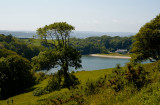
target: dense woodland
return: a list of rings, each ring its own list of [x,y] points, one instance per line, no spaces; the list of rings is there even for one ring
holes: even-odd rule
[[[27,59],[31,60],[31,58],[39,54],[40,51],[44,51],[46,49],[42,46],[35,46],[31,44],[28,44],[23,41],[20,39],[16,38],[11,35],[6,35],[0,34],[0,46],[1,50],[3,48],[14,51],[15,52],[23,57],[27,58]]]
[[[133,43],[133,37],[121,37],[117,36],[113,37],[105,35],[104,36],[98,37],[89,37],[84,39],[74,38],[70,38],[70,40],[69,45],[81,52],[82,55],[91,54],[102,53],[107,54],[107,53],[116,51],[118,49],[126,49],[129,51],[130,51],[132,43]],[[12,51],[16,52],[23,57],[27,58],[27,59],[31,60],[32,57],[37,56],[40,52],[48,49],[52,49],[54,48],[52,42],[48,41],[49,42],[46,42],[43,40],[33,39],[19,39],[10,35],[6,35],[0,34],[0,48],[5,48]],[[38,40],[38,45],[33,44],[36,43],[37,43],[37,40]]]
[[[72,46],[79,51],[81,51],[82,54],[87,54],[102,53],[107,53],[116,51],[118,49],[127,49],[129,51],[131,48],[131,46],[133,42],[133,37],[121,37],[117,36],[113,37],[105,35],[104,36],[98,37],[90,37],[83,39],[71,38],[70,43],[71,47]]]
[[[6,36],[1,34],[0,37],[0,99],[3,99],[0,104],[7,104],[4,100],[10,97],[17,97],[22,95],[26,96],[24,98],[29,97],[30,102],[26,102],[26,100],[22,100],[28,104],[33,104],[56,105],[60,105],[65,104],[69,105],[96,104],[153,104],[159,104],[160,100],[159,96],[160,94],[160,85],[159,81],[160,69],[160,26],[160,14],[152,20],[144,25],[137,34],[133,37],[113,37],[107,36],[95,37],[91,37],[84,39],[70,38],[70,34],[74,27],[70,25],[65,22],[59,22],[44,26],[37,29],[37,33],[40,37],[39,44],[35,44],[37,39],[30,39],[27,41],[21,40],[23,39],[18,39],[10,35]],[[130,50],[133,54],[131,60],[125,67],[121,67],[117,64],[115,68],[106,70],[94,71],[87,72],[87,71],[76,72],[69,73],[69,67],[73,67],[76,69],[81,67],[81,54],[104,53],[114,52],[117,48],[120,49],[126,49]],[[40,70],[45,68],[49,69],[58,65],[62,68],[56,73],[51,75],[47,75],[41,72],[35,72],[36,70]],[[140,64],[141,61],[147,60],[148,59],[155,63],[145,64]],[[47,35],[52,38],[51,42],[46,39]]]

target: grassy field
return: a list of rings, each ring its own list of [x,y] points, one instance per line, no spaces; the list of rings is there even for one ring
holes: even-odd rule
[[[41,100],[49,97],[59,93],[60,92],[66,92],[69,90],[67,89],[63,89],[60,91],[56,91],[49,94],[47,94],[40,96],[34,96],[32,95],[33,91],[28,92],[14,96],[9,98],[5,100],[0,100],[0,105],[8,105],[7,102],[7,100],[9,100],[13,99],[14,101],[14,105],[29,105],[36,104],[37,100]],[[89,79],[94,81],[103,76],[106,74],[107,74],[111,73],[112,69],[103,69],[103,70],[87,71],[79,71],[74,74],[79,78],[80,82],[81,80],[81,85],[85,85],[85,82]],[[41,87],[45,87],[47,84],[49,79],[50,78],[46,79],[39,84],[34,86],[34,88]]]
[[[132,55],[129,53],[124,54],[114,53],[110,53],[108,54],[99,54],[97,55],[102,55],[115,56],[125,56],[130,57]]]
[[[104,69],[100,70],[88,71],[80,71],[75,73],[76,77],[78,77],[81,82],[81,84],[87,83],[86,82],[88,79],[94,81],[101,77],[105,76],[104,75],[112,73],[112,69]]]
[[[5,100],[0,100],[0,105],[8,105],[6,100],[10,100],[13,99],[14,101],[14,105],[40,105],[38,104],[47,105],[62,105],[59,102],[65,103],[65,105],[77,105],[77,102],[85,99],[85,105],[106,105],[106,104],[110,105],[114,104],[119,105],[139,105],[144,104],[149,105],[154,104],[158,105],[160,101],[160,97],[159,99],[160,93],[160,78],[159,80],[160,74],[160,62],[154,62],[156,63],[143,64],[142,66],[144,67],[145,71],[149,72],[149,75],[147,75],[147,79],[149,80],[149,84],[144,87],[140,90],[137,90],[132,84],[128,85],[123,85],[125,86],[122,90],[118,91],[114,90],[115,86],[118,86],[117,83],[121,82],[120,83],[120,85],[122,85],[121,80],[123,81],[124,79],[121,74],[112,71],[116,69],[108,69],[89,71],[78,71],[74,73],[81,83],[78,87],[78,89],[70,89],[70,90],[66,88],[62,89],[59,91],[55,91],[48,94],[46,94],[39,96],[33,96],[33,91],[26,92],[9,98]],[[107,80],[103,86],[97,87],[93,87],[96,88],[95,93],[90,95],[86,95],[86,91],[84,91],[86,87],[86,82],[88,82],[88,80],[93,81],[93,83],[95,83],[100,80],[104,78],[105,75],[107,75]],[[46,87],[48,82],[50,78],[50,76],[48,76],[48,78],[42,81],[38,84],[33,87],[34,88],[42,87]],[[108,85],[108,78],[112,81],[116,80],[117,81],[115,85],[111,86],[112,85]],[[125,71],[128,68],[124,67],[119,70]],[[83,89],[79,88],[83,86]],[[125,76],[126,74],[122,75]],[[112,76],[112,78],[109,77]],[[12,105],[11,102],[10,105]]]
[[[41,39],[33,39],[29,38],[31,39],[19,39],[22,41],[26,43],[27,44],[31,44],[36,46],[40,46],[41,44]],[[53,43],[53,41],[51,40],[47,40],[48,43]]]

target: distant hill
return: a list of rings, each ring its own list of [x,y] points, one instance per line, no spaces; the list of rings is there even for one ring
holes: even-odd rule
[[[10,31],[4,30],[0,30],[0,34],[9,35],[11,34],[12,35],[18,38],[33,38],[33,35],[36,35],[36,32],[34,31]]]
[[[100,36],[104,35],[113,36],[119,36],[123,37],[128,36],[132,36],[136,34],[137,33],[131,32],[101,32],[87,31],[74,31],[71,35],[72,37],[81,38],[85,38],[95,36]]]
[[[100,36],[104,35],[113,36],[121,36],[122,37],[135,35],[137,33],[131,32],[100,32],[86,31],[74,31],[71,33],[71,37],[81,38],[85,38],[95,36]],[[21,38],[33,38],[33,35],[36,35],[36,31],[14,31],[0,30],[0,34],[9,35],[10,34],[16,37]]]

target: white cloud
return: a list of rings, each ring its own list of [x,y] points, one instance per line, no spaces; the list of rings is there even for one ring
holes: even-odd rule
[[[112,22],[117,23],[121,23],[121,21],[117,19],[113,19]]]

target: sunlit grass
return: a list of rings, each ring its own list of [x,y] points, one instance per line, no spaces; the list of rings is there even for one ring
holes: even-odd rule
[[[132,55],[129,53],[124,54],[114,53],[110,53],[108,54],[99,54],[97,55],[102,55],[115,56],[125,56],[130,57]]]
[[[144,68],[148,71],[152,72],[153,73],[150,74],[154,76],[155,83],[149,85],[149,88],[145,87],[144,88],[143,90],[139,92],[135,92],[132,94],[130,90],[132,89],[132,87],[128,87],[118,93],[117,93],[112,89],[109,87],[102,87],[98,94],[90,95],[92,96],[85,97],[89,102],[89,104],[95,105],[99,104],[103,104],[102,105],[107,103],[110,104],[117,104],[121,105],[122,104],[126,105],[131,104],[138,104],[146,102],[148,103],[155,102],[159,102],[156,97],[158,96],[156,95],[160,95],[160,92],[158,92],[159,82],[158,85],[156,81],[159,81],[159,74],[153,72],[152,71],[155,67],[156,63],[150,63],[148,64],[144,64]],[[9,98],[9,100],[13,99],[14,101],[14,105],[29,105],[40,104],[37,102],[41,102],[41,100],[51,98],[58,97],[67,98],[69,97],[64,95],[70,95],[70,90],[66,89],[62,89],[59,91],[55,91],[48,94],[43,95],[39,96],[33,96],[33,91],[28,92],[14,96]],[[103,77],[108,74],[111,74],[113,69],[103,69],[103,70],[85,71],[78,71],[75,73],[76,77],[78,77],[81,82],[81,84],[84,88],[86,84],[85,84],[88,79],[93,81],[97,81],[100,77]],[[40,87],[44,87],[47,85],[49,78],[48,76],[48,78],[44,80],[38,84],[33,87],[35,88]],[[7,105],[7,100],[1,100],[0,103],[0,105]],[[155,90],[153,96],[151,93],[149,96],[147,92],[150,91],[150,88]],[[147,98],[152,98],[147,100],[149,101],[144,101],[145,96]],[[44,102],[43,100],[42,102]],[[67,93],[69,94],[66,94]],[[152,102],[149,102],[150,101]]]
[[[107,74],[110,74],[112,71],[112,69],[103,69],[101,70],[88,71],[84,71],[76,72],[75,74],[77,78],[78,76],[78,78],[81,82],[81,84],[87,83],[86,82],[88,79],[94,81],[101,77],[103,77]]]
[[[29,105],[36,104],[37,100],[39,100],[47,98],[56,94],[58,94],[58,92],[65,92],[69,90],[67,89],[63,89],[60,91],[56,91],[49,94],[47,94],[40,96],[35,96],[31,95],[33,94],[33,91],[25,93],[11,97],[8,100],[14,99],[12,100],[14,100],[14,105]],[[75,73],[75,74],[79,79],[81,82],[83,86],[85,82],[89,79],[94,81],[95,80],[105,75],[106,74],[107,74],[111,73],[112,69],[103,69],[103,70],[87,71],[80,71]],[[47,85],[49,78],[45,79],[44,81],[40,82],[40,84],[35,85],[34,88],[41,87],[45,87]],[[8,105],[7,102],[7,100],[3,100],[1,100],[0,103],[0,105]]]

